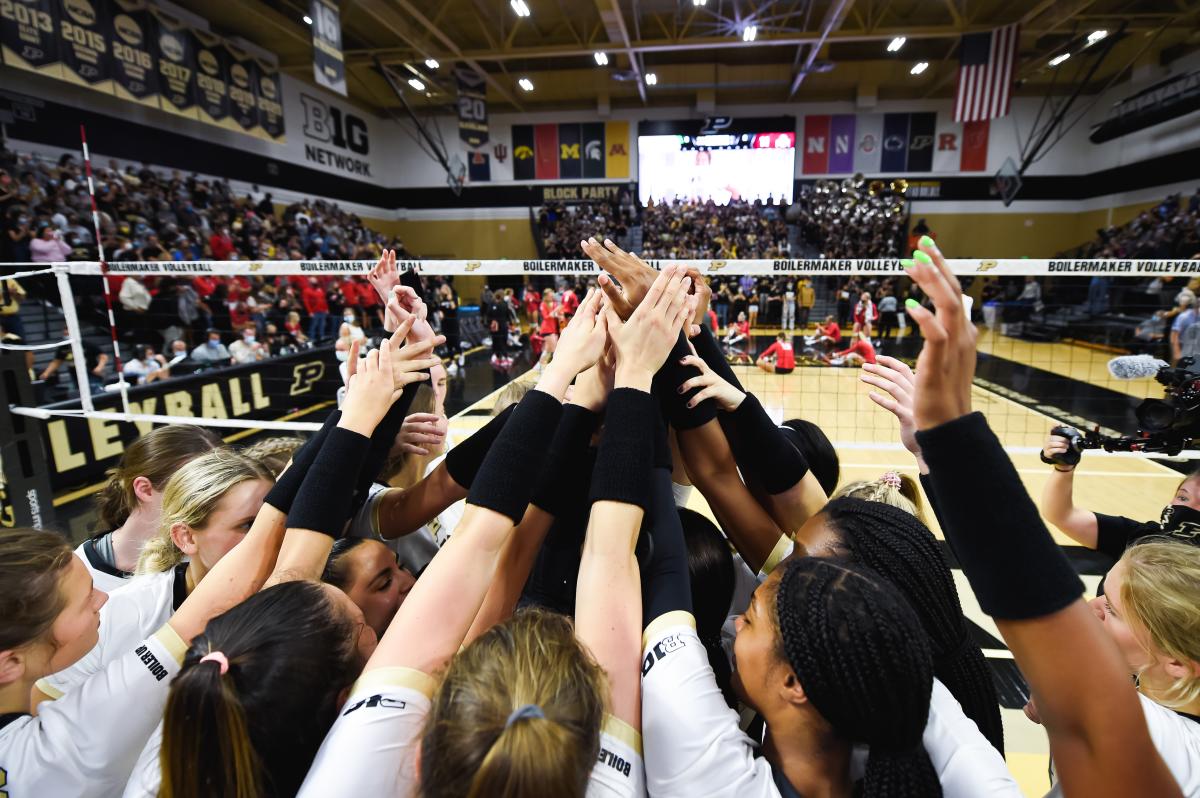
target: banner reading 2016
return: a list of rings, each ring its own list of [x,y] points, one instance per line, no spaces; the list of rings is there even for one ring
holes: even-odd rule
[[[158,77],[151,39],[153,22],[144,2],[140,0],[114,0],[112,27],[112,72],[114,93],[118,98],[151,106],[158,107]]]

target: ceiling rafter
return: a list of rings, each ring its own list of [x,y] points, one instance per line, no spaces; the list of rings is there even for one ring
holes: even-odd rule
[[[788,94],[788,100],[794,96],[810,70],[821,48],[825,43],[831,33],[841,27],[847,15],[853,8],[854,0],[837,0],[829,8],[823,21],[819,40],[811,45],[805,62],[794,75]]]

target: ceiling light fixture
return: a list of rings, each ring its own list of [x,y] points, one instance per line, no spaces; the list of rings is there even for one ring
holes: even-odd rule
[[[1049,67],[1056,67],[1070,58],[1070,53],[1064,53],[1054,58],[1049,61]]]
[[[520,17],[529,17],[532,13],[524,0],[511,0],[511,6],[516,14]]]
[[[305,14],[302,18],[304,23],[307,25],[312,25],[313,22],[311,17]]]
[[[898,52],[903,47],[906,42],[906,37],[900,36],[892,39],[886,48],[888,52]]]
[[[1108,36],[1108,31],[1103,29],[1099,30],[1096,30],[1089,34],[1087,38],[1087,47],[1097,42],[1102,40]]]
[[[606,53],[602,51],[598,51],[594,53],[594,58],[597,65],[604,66],[610,62]]]
[[[424,91],[426,87],[419,79],[413,78],[407,81],[410,86],[417,91]]]
[[[915,75],[921,74],[926,71],[929,66],[929,62],[918,62],[910,69],[910,74]]]
[[[755,41],[757,34],[757,26],[752,24],[753,25],[748,25],[744,28],[742,37],[744,42],[751,42]]]
[[[652,86],[656,85],[658,81],[656,73],[651,72],[646,74],[645,78],[645,82],[647,86]]]
[[[697,7],[700,7],[705,5],[707,1],[708,0],[693,0],[693,5]]]
[[[519,79],[518,84],[524,91],[529,92],[534,89],[534,84],[527,78],[523,77]]]
[[[435,59],[431,58],[427,58],[424,63],[429,69],[434,70],[438,69],[440,66],[439,62]]]

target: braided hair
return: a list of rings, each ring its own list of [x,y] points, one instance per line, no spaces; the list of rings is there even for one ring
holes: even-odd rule
[[[841,541],[834,553],[868,566],[899,590],[918,617],[933,654],[935,675],[947,688],[997,751],[1004,754],[1003,731],[996,688],[980,647],[972,640],[951,573],[936,539],[927,527],[912,515],[898,508],[881,503],[852,498],[840,498],[827,503],[822,511],[828,529],[837,534]]]
[[[861,565],[846,560],[811,558],[788,561],[777,589],[775,604],[781,656],[791,666],[811,703],[839,737],[869,746],[869,754],[859,796],[866,798],[886,796],[942,796],[940,781],[921,740],[927,720],[933,680],[932,658],[918,619],[899,593],[883,579]]]

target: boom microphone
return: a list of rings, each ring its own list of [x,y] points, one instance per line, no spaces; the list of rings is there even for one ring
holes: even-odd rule
[[[1166,368],[1168,364],[1149,355],[1117,356],[1108,362],[1107,366],[1110,373],[1115,379],[1126,380],[1149,378],[1154,378],[1162,368]]]

